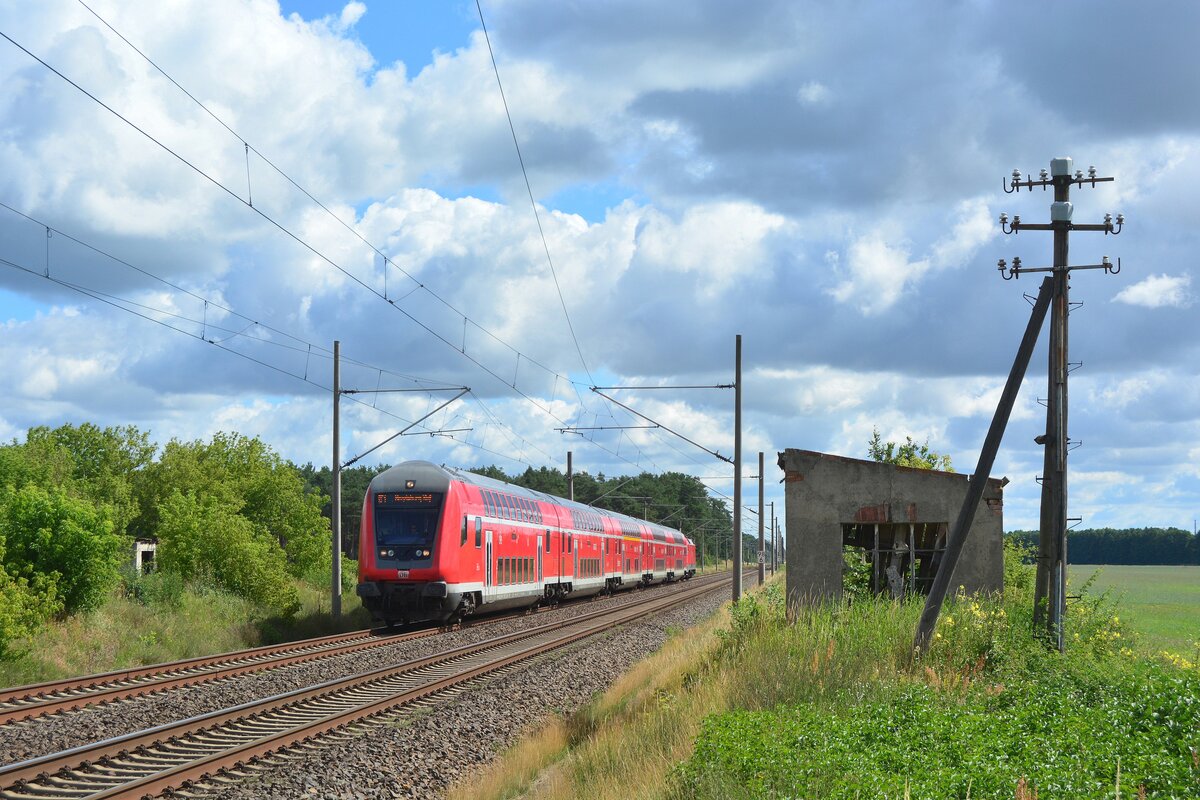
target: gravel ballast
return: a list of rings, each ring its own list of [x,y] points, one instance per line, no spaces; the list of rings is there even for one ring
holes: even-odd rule
[[[602,692],[635,663],[656,651],[667,640],[669,630],[690,627],[711,615],[728,597],[728,589],[718,589],[662,614],[624,626],[500,677],[420,716],[391,726],[379,727],[367,735],[325,746],[284,767],[221,789],[208,796],[229,800],[311,797],[351,800],[370,798],[441,798],[452,783],[486,763],[550,713],[576,711],[596,694]]]

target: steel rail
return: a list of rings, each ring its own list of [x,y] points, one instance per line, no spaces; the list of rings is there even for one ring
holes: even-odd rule
[[[463,646],[400,665],[382,668],[192,718],[0,768],[0,798],[96,798],[143,796],[186,785],[252,759],[434,693],[665,608],[718,588],[728,577],[701,580],[682,591],[654,597],[616,609],[592,612],[566,622],[549,624]]]
[[[346,654],[436,634],[437,628],[388,635],[372,635],[369,631],[330,636],[245,651],[119,671],[8,690],[0,698],[0,725],[169,690]]]
[[[444,626],[392,633],[382,628],[362,630],[152,665],[126,668],[109,672],[63,679],[0,690],[0,725],[7,724],[170,690],[337,656],[358,651],[436,635],[448,629]],[[529,609],[474,618],[459,624],[469,626],[494,624],[531,613]],[[550,610],[541,606],[534,614]],[[566,602],[574,602],[585,598],[571,598]]]

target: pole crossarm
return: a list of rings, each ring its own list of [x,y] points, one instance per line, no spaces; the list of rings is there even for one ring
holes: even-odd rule
[[[636,416],[681,439],[724,462],[734,464],[733,460],[713,450],[709,449],[689,438],[622,403],[611,396],[604,393],[600,387],[592,387],[591,390]]]
[[[359,460],[392,441],[396,438],[403,435],[414,427],[456,401],[471,390],[467,387],[463,387],[456,395],[411,423],[401,430],[362,453],[342,464],[342,468],[348,467],[355,463]]]
[[[672,386],[668,385],[658,386],[641,385],[627,386],[599,386],[591,387],[592,391],[605,390],[605,391],[622,390],[650,390],[673,389],[724,389],[735,388],[736,384],[717,384],[713,385],[682,385]]]
[[[341,394],[349,395],[358,394],[397,393],[403,393],[416,392],[427,393],[457,391],[463,392],[470,391],[469,387],[458,387],[424,388],[402,388],[380,389],[371,390],[367,389],[340,389]]]
[[[581,427],[571,426],[556,428],[555,430],[561,433],[578,433],[581,431],[606,430],[623,430],[646,429],[657,429],[662,427],[656,424],[650,424],[648,425],[616,426],[585,426]]]

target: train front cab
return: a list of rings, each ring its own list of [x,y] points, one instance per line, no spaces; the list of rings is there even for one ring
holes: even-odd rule
[[[460,518],[460,499],[448,474],[441,468],[426,462],[406,462],[377,475],[371,482],[364,502],[359,545],[359,583],[356,591],[373,617],[387,624],[433,620],[444,621],[456,613],[465,600],[461,585],[447,581],[447,572],[457,561],[456,547],[458,525],[454,524],[455,542],[442,533],[448,522]]]

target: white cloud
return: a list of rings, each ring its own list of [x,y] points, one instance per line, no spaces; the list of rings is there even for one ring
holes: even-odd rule
[[[647,211],[637,243],[637,254],[655,269],[697,274],[700,295],[711,297],[720,294],[732,283],[746,280],[763,269],[769,258],[768,239],[788,229],[787,219],[749,203],[722,202],[690,207],[678,222],[659,212]]]
[[[809,105],[816,105],[828,102],[832,94],[828,87],[817,81],[808,81],[801,86],[797,93],[797,98],[801,103]]]
[[[849,246],[844,261],[843,280],[827,292],[840,302],[851,304],[868,316],[878,314],[890,308],[899,301],[904,292],[931,265],[927,259],[910,260],[909,248],[904,243],[889,243],[884,232],[878,230],[856,239]]]
[[[354,0],[345,5],[340,14],[338,24],[339,29],[345,31],[357,24],[367,11],[367,7],[364,3]]]
[[[1183,308],[1190,307],[1193,301],[1189,291],[1191,284],[1191,275],[1171,276],[1164,274],[1150,276],[1139,282],[1125,288],[1114,297],[1112,301],[1149,308],[1162,308],[1166,307]]]
[[[930,261],[935,268],[957,268],[965,265],[982,246],[997,236],[998,228],[984,198],[973,198],[959,202],[956,209],[958,218],[948,236],[933,243]]]

